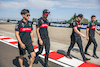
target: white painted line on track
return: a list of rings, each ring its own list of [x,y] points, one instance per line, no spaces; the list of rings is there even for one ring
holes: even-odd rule
[[[7,44],[16,48],[18,48],[18,46],[5,41],[1,40],[0,41]]]

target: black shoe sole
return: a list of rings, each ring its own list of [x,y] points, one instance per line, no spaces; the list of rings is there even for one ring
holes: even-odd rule
[[[89,56],[91,55],[87,53],[83,53],[85,54]]]
[[[99,59],[99,57],[95,57],[93,58]],[[92,57],[93,57],[93,56],[92,55]]]
[[[86,62],[92,59],[87,59],[83,62],[88,63]]]
[[[66,54],[66,56],[68,59],[72,59],[73,58],[69,58]]]

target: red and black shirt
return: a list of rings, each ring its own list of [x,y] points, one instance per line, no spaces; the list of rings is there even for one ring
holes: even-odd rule
[[[24,45],[28,45],[32,44],[31,35],[30,34],[33,29],[32,24],[33,23],[28,21],[27,24],[23,21],[21,20],[20,22],[19,20],[15,27],[15,31],[19,31],[19,35],[21,39],[22,43],[26,44]]]
[[[80,32],[81,26],[80,22],[79,22],[75,20],[72,24],[72,27],[77,27],[77,28]],[[77,37],[80,36],[80,35],[75,32],[73,28],[72,35],[73,35]]]
[[[47,30],[49,23],[47,19],[45,20],[44,21],[42,17],[38,19],[36,27],[38,28],[39,27],[40,28],[39,31],[41,39],[44,39],[49,38],[48,33],[48,28]]]
[[[90,22],[89,24],[88,22],[87,28],[89,28],[89,36],[93,36],[94,38],[95,34],[95,29],[96,27],[94,23]]]

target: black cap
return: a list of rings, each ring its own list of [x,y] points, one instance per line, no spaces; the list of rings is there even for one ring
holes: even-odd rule
[[[46,9],[44,9],[43,12],[45,15],[49,15],[50,13],[51,12]]]
[[[83,18],[83,15],[81,14],[80,13],[77,17]]]

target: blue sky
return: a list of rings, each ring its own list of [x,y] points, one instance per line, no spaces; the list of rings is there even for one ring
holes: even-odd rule
[[[45,8],[49,10],[51,13],[51,15],[47,18],[51,21],[52,19],[52,21],[56,21],[59,20],[57,21],[69,20],[74,14],[75,12],[77,15],[81,13],[82,15],[83,13],[84,17],[88,19],[89,21],[91,16],[92,15],[96,15],[96,18],[99,22],[100,20],[100,0],[0,0],[0,18],[4,18],[8,19],[6,18],[15,19],[20,19],[23,17],[20,14],[21,10],[25,8],[28,9],[29,9],[31,16],[30,15],[30,20],[32,20],[32,18],[38,18],[42,16],[42,12],[44,8],[45,10]]]

